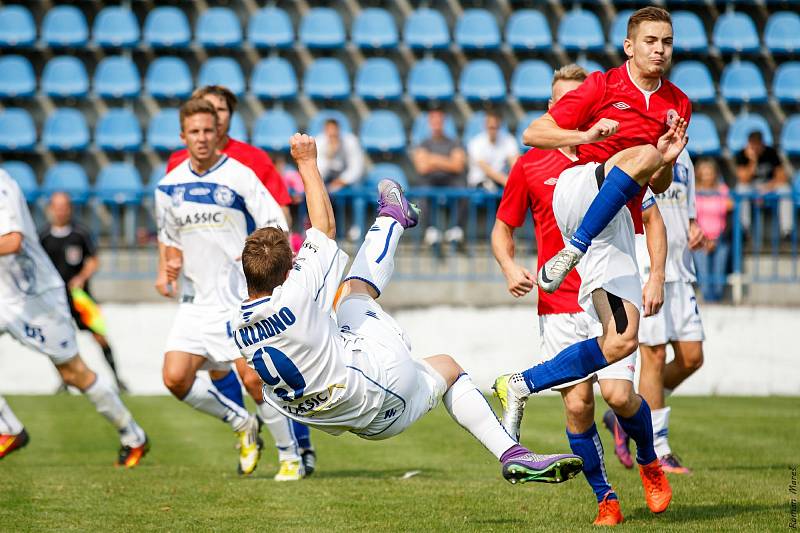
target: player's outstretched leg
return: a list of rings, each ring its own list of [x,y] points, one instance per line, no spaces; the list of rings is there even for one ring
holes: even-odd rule
[[[10,408],[4,398],[0,395],[0,459],[21,448],[27,445],[30,439],[27,432],[22,424]]]

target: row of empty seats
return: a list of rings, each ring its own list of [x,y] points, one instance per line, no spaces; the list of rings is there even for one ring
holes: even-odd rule
[[[141,95],[142,83],[136,64],[126,56],[108,56],[101,60],[94,73],[92,84],[94,93],[101,98],[135,98]],[[403,83],[395,63],[385,58],[369,58],[359,67],[354,80],[355,94],[369,101],[399,100],[403,94]],[[41,77],[41,91],[53,98],[84,97],[90,94],[90,80],[83,63],[73,56],[60,56],[47,61]],[[254,68],[249,81],[250,90],[255,97],[266,99],[293,99],[299,94],[299,83],[291,62],[279,56],[261,60]],[[195,86],[189,67],[182,59],[167,56],[158,58],[149,65],[144,80],[145,92],[157,99],[186,98]],[[721,97],[730,103],[762,103],[767,100],[768,92],[761,70],[750,61],[733,61],[723,69],[719,85]],[[503,72],[495,62],[478,58],[466,64],[459,77],[459,92],[469,101],[500,101],[506,99],[508,90]],[[406,84],[409,95],[416,100],[451,100],[455,95],[455,85],[449,68],[441,59],[429,58],[417,61],[410,70]],[[306,95],[316,99],[347,99],[353,89],[346,66],[336,58],[318,58],[304,71],[303,88]],[[519,63],[511,76],[509,92],[521,102],[543,102],[549,99],[553,68],[543,60],[528,60]],[[688,60],[676,64],[669,77],[696,103],[713,103],[718,93],[711,72],[703,62]],[[0,56],[0,98],[31,97],[36,93],[36,79],[32,65],[25,57],[17,55]],[[245,76],[237,61],[228,57],[213,57],[201,64],[196,85],[224,84],[240,97],[246,92]],[[771,91],[780,102],[794,103],[800,100],[800,62],[785,62],[776,69]]]
[[[41,43],[52,48],[83,47],[91,43],[104,48],[132,48],[142,44],[156,48],[185,48],[195,42],[206,48],[238,48],[246,42],[257,48],[288,48],[295,44],[295,31],[288,13],[278,7],[265,7],[248,19],[246,40],[238,15],[232,10],[224,7],[212,7],[199,13],[194,30],[194,40],[188,18],[181,9],[171,6],[156,7],[148,12],[141,31],[135,13],[124,7],[112,6],[102,9],[94,19],[91,36],[86,18],[78,7],[61,5],[48,10],[41,26]],[[447,49],[453,41],[466,50],[496,50],[503,44],[503,38],[497,18],[488,10],[476,8],[466,10],[456,22],[452,34],[443,13],[429,8],[420,8],[407,17],[403,25],[402,41],[412,49],[426,50]],[[557,41],[565,50],[584,51],[603,51],[607,41],[600,19],[592,11],[575,9],[565,13],[558,23]],[[710,40],[721,53],[753,53],[761,50],[761,40],[755,23],[745,12],[726,12],[716,19]],[[297,37],[302,44],[313,49],[341,48],[347,42],[347,32],[342,18],[334,8],[316,7],[309,10],[300,21]],[[350,28],[352,43],[363,49],[392,49],[401,42],[395,19],[389,11],[379,8],[366,8],[357,15]],[[514,11],[505,24],[505,41],[513,50],[547,50],[554,46],[550,26],[541,10],[523,9]],[[0,8],[0,47],[29,47],[36,43],[36,27],[31,13],[24,6],[13,5]],[[796,53],[800,48],[800,15],[792,11],[781,11],[771,15],[764,30],[764,45],[774,54]],[[675,11],[673,15],[676,51],[707,53],[709,42],[703,22],[692,11]],[[619,13],[611,25],[608,40],[612,47],[621,48],[630,11],[626,10]]]
[[[177,109],[164,109],[151,118],[144,133],[135,114],[127,109],[116,108],[108,111],[100,117],[95,126],[94,139],[97,148],[111,152],[135,152],[140,150],[145,138],[153,150],[165,152],[182,147]],[[276,109],[265,113],[254,121],[251,137],[240,115],[234,114],[231,123],[231,137],[249,141],[270,151],[287,151],[289,137],[299,129],[296,119],[284,110]],[[90,129],[82,113],[76,109],[61,108],[49,115],[45,121],[41,134],[42,147],[55,152],[86,150],[91,144]],[[377,110],[367,116],[360,125],[360,141],[368,153],[400,153],[407,150],[409,139],[401,117],[389,110]],[[37,132],[33,120],[24,109],[9,108],[0,112],[0,152],[30,152],[37,148]],[[716,125],[707,114],[694,113],[689,128],[689,151],[695,155],[722,155],[722,146]],[[726,144],[731,151],[737,151],[744,147],[748,134],[755,129],[762,131],[768,144],[773,144],[773,135],[768,123],[761,115],[748,113],[739,115],[728,130]],[[788,117],[781,130],[778,146],[789,156],[800,156],[800,113]],[[352,131],[349,119],[340,111],[326,110],[317,114],[309,124],[308,131],[317,135],[328,117],[336,118],[344,131]],[[462,138],[464,144],[483,130],[485,114],[477,112],[466,121]],[[428,135],[426,114],[420,113],[414,121],[410,130],[411,145],[418,143]],[[543,111],[533,111],[517,123],[516,138],[521,139],[523,129]],[[449,136],[458,137],[454,122],[450,118],[445,127]]]

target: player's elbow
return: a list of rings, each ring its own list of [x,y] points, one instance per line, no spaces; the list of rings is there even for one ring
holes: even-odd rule
[[[535,122],[532,123],[524,130],[522,138],[523,138],[523,142],[526,146],[535,147],[535,143],[537,135],[537,131],[535,126]]]
[[[22,245],[23,237],[22,233],[18,232],[14,232],[6,234],[2,238],[4,244],[3,248],[7,254],[14,254],[19,253],[22,249]]]

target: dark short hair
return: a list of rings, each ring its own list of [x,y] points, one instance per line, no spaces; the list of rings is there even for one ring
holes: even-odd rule
[[[669,12],[662,8],[653,6],[648,6],[635,11],[629,18],[627,26],[627,38],[631,39],[634,33],[642,22],[665,22],[672,26],[672,21]]]
[[[491,117],[492,118],[496,119],[501,122],[502,122],[502,114],[497,110],[493,109],[490,109],[485,112],[485,118],[487,119]]]
[[[251,297],[264,294],[271,294],[274,289],[285,281],[287,274],[292,269],[292,251],[287,237],[284,231],[278,228],[266,227],[254,231],[246,240],[242,255],[242,263],[247,285],[248,293]]]
[[[201,98],[191,98],[183,104],[180,109],[179,119],[180,119],[181,130],[182,132],[185,119],[197,114],[210,114],[213,118],[216,125],[218,122],[218,117],[215,107],[209,102]]]
[[[763,138],[763,133],[759,130],[754,130],[749,133],[748,137],[748,141],[755,141],[763,143],[764,139]]]
[[[340,126],[339,122],[336,118],[332,117],[328,117],[330,118],[325,119],[324,123],[325,125],[332,124],[336,125],[337,127]]]
[[[211,94],[223,98],[226,102],[228,109],[231,114],[235,111],[238,100],[234,93],[231,90],[224,86],[218,85],[206,85],[195,90],[192,94],[192,98],[202,98],[205,96]]]

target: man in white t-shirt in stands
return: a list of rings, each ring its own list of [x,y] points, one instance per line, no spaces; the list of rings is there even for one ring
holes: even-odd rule
[[[467,181],[470,187],[481,187],[489,191],[496,191],[500,187],[504,187],[508,178],[509,171],[519,157],[518,144],[514,137],[501,127],[502,120],[499,114],[493,111],[487,111],[485,121],[485,130],[471,139],[467,147],[469,166]]]

